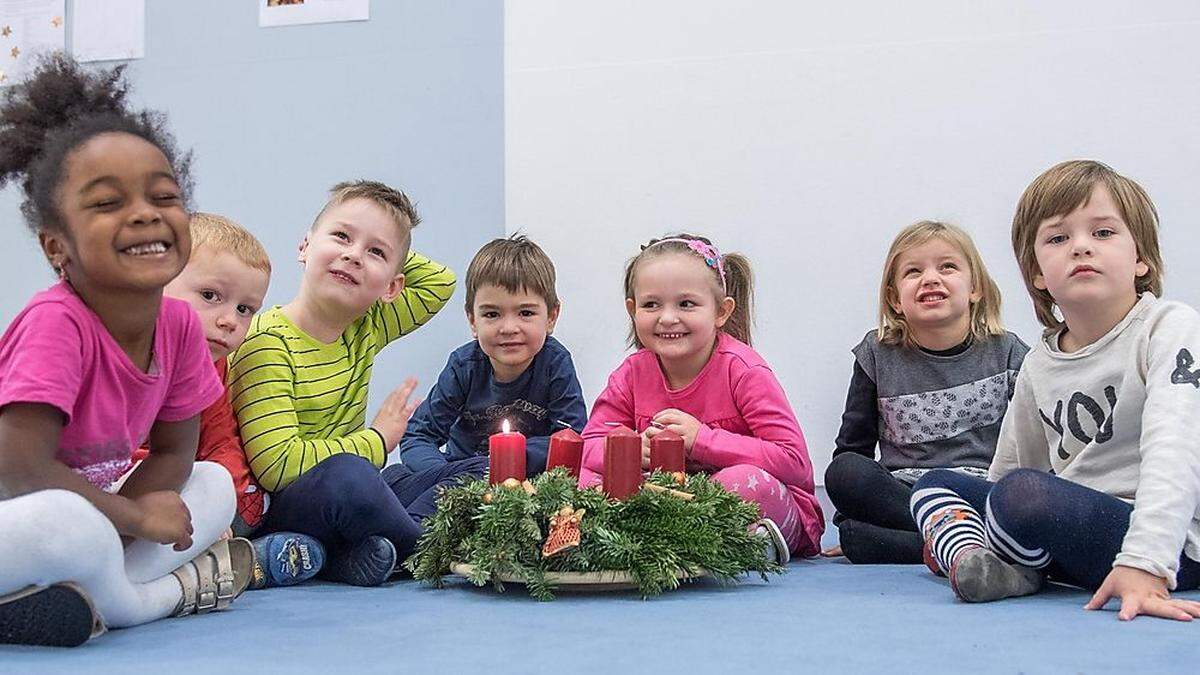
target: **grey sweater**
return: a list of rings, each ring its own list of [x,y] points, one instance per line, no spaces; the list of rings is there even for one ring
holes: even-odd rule
[[[1029,348],[1013,333],[975,341],[963,351],[952,355],[940,355],[900,345],[888,345],[878,342],[877,331],[871,330],[853,350],[857,365],[874,386],[875,423],[881,464],[890,471],[909,468],[964,467],[988,468],[994,453],[1001,422],[1012,394],[1016,375]],[[846,420],[853,418],[848,409],[839,439],[848,438]]]
[[[1145,293],[1127,316],[1099,340],[1071,354],[1058,350],[1058,332],[1038,342],[1019,378],[990,471],[993,481],[1020,467],[1052,472],[1061,477],[1134,504],[1129,527],[1113,565],[1131,566],[1165,578],[1174,590],[1181,549],[1189,558],[1200,561],[1200,442],[1194,424],[1200,413],[1200,316],[1193,308]]]

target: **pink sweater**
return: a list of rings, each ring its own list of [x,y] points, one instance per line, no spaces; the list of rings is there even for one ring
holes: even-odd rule
[[[690,454],[690,461],[707,472],[745,463],[763,469],[785,484],[804,516],[803,526],[815,548],[824,530],[824,519],[814,491],[813,470],[803,435],[787,397],[769,366],[753,348],[721,332],[713,355],[695,380],[682,390],[670,390],[655,354],[643,348],[628,357],[609,378],[606,388],[596,400],[583,435],[585,441],[580,484],[586,486],[599,482],[603,471],[604,438],[611,428],[606,422],[618,422],[642,433],[654,416],[665,408],[677,408],[697,418],[702,425]]]

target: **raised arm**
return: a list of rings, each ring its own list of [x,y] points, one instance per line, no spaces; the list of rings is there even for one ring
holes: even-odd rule
[[[444,265],[415,252],[410,252],[403,270],[405,277],[404,288],[400,295],[391,303],[377,302],[372,311],[376,317],[380,340],[379,348],[415,330],[430,320],[452,297],[456,284],[456,277],[453,271]]]

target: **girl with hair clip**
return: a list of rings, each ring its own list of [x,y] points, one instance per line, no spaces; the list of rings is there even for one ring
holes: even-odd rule
[[[759,505],[762,516],[758,531],[771,540],[770,555],[783,564],[794,554],[807,557],[817,554],[825,523],[814,490],[812,467],[803,435],[783,389],[767,363],[750,346],[752,281],[749,260],[738,254],[721,254],[709,240],[686,233],[652,241],[626,265],[624,285],[627,310],[631,318],[630,345],[639,348],[616,369],[595,403],[583,435],[585,440],[581,485],[595,484],[602,477],[604,438],[612,425],[621,424],[643,432],[643,468],[649,468],[649,440],[667,428],[683,437],[689,470],[708,472],[726,488]]]
[[[1028,347],[1000,324],[1000,294],[968,233],[955,226],[935,221],[921,221],[905,227],[895,238],[887,254],[879,291],[879,324],[853,350],[855,362],[833,459],[825,474],[825,487],[837,511],[832,521],[838,527],[840,545],[824,554],[841,555],[858,564],[921,564],[923,540],[908,508],[913,483],[932,468],[951,468],[969,475],[985,476],[1016,377]]]
[[[0,643],[74,646],[110,627],[132,626],[164,617],[225,608],[249,584],[254,553],[245,539],[217,541],[232,519],[236,499],[230,474],[216,463],[194,463],[200,413],[223,393],[197,316],[186,302],[163,297],[164,286],[179,274],[190,257],[188,155],[179,155],[160,115],[128,110],[122,68],[90,74],[68,57],[58,54],[46,58],[29,79],[8,91],[0,111],[0,185],[20,179],[25,197],[21,210],[60,280],[31,299],[0,339],[0,609]],[[132,452],[147,440],[150,455],[130,472]]]

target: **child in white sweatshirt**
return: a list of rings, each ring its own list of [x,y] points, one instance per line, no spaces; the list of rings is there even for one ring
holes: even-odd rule
[[[1200,414],[1200,314],[1182,303],[1161,300],[1163,266],[1157,238],[1157,215],[1143,188],[1096,161],[1069,161],[1050,168],[1025,190],[1014,217],[1011,240],[1045,335],[1027,355],[1002,427],[988,481],[944,471],[930,472],[916,484],[910,506],[926,540],[927,561],[934,570],[948,575],[957,597],[974,603],[1036,593],[1046,577],[1096,591],[1086,608],[1099,610],[1112,598],[1120,598],[1123,621],[1144,614],[1187,621],[1200,616],[1200,603],[1170,598],[1170,591],[1200,588],[1200,438],[1191,424]]]

